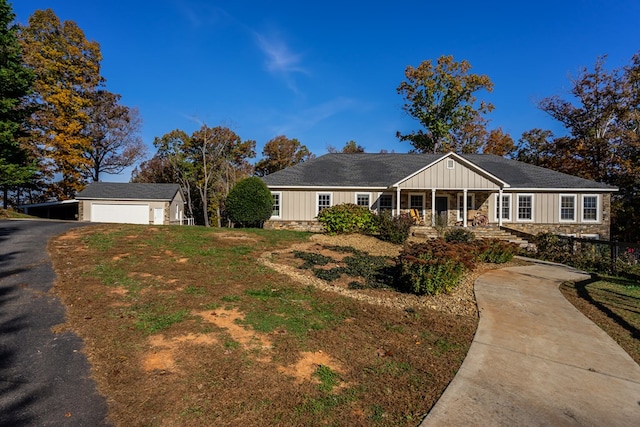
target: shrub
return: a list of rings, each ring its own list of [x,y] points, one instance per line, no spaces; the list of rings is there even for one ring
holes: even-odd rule
[[[535,236],[534,242],[536,245],[536,256],[541,259],[561,263],[567,263],[571,261],[573,249],[568,239],[549,233],[540,233]]]
[[[294,250],[293,253],[294,257],[301,259],[306,262],[298,268],[305,269],[310,269],[318,265],[323,266],[333,261],[333,259],[324,255],[310,252],[305,252]]]
[[[457,242],[466,243],[471,242],[475,240],[475,234],[471,231],[467,229],[463,228],[453,228],[445,233],[444,237],[445,241],[450,242]]]
[[[323,224],[325,231],[330,234],[342,234],[353,233],[372,234],[377,231],[377,225],[374,214],[365,206],[360,206],[350,203],[333,206],[322,210],[317,217],[318,221]]]
[[[225,204],[225,211],[228,218],[236,225],[242,227],[261,227],[264,222],[271,217],[273,209],[273,198],[269,189],[259,177],[250,177],[239,182],[234,186],[227,196]]]
[[[484,239],[475,242],[477,253],[477,257],[478,261],[490,263],[504,263],[510,261],[518,252],[518,245],[497,239]]]
[[[461,243],[448,243],[443,240],[439,239],[422,244],[414,244],[403,250],[399,257],[399,262],[401,266],[401,280],[407,290],[418,295],[433,295],[451,292],[458,284],[465,272],[473,268],[473,249],[469,245]]]
[[[402,244],[409,238],[410,229],[413,224],[412,218],[407,214],[402,214],[398,217],[394,217],[388,212],[385,211],[378,215],[377,214],[378,238],[381,240],[396,244]]]

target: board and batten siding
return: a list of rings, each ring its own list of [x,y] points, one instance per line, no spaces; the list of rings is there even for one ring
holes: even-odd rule
[[[375,208],[377,199],[382,192],[369,190],[337,190],[333,189],[329,190],[283,190],[272,188],[271,191],[275,193],[280,193],[281,216],[277,220],[288,221],[309,221],[315,219],[316,215],[316,205],[317,201],[316,196],[319,193],[332,195],[332,205],[336,205],[348,203],[355,203],[356,199],[356,194],[370,194],[370,207]]]
[[[591,196],[598,195],[598,219],[595,223],[600,223],[603,221],[603,212],[604,208],[602,195],[598,193],[584,193],[568,191],[539,193],[525,192],[512,192],[505,190],[503,195],[511,195],[511,221],[502,220],[505,222],[510,222],[514,223],[526,221],[519,221],[517,217],[518,213],[518,194],[533,194],[533,220],[529,222],[541,224],[559,224],[565,222],[560,220],[560,195],[572,195],[576,196],[576,215],[575,220],[569,222],[576,223],[582,223],[582,198],[584,195]],[[490,222],[495,222],[497,197],[494,194],[489,200],[489,216]],[[588,221],[589,224],[595,221]]]
[[[448,158],[441,160],[425,170],[400,183],[399,187],[404,190],[409,189],[429,189],[433,188],[440,189],[485,189],[490,190],[499,188],[499,185],[492,181],[488,178],[470,169],[466,166],[454,159]],[[447,168],[447,162],[453,162],[453,168]]]

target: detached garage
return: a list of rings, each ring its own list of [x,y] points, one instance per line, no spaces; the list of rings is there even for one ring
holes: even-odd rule
[[[79,204],[79,221],[95,222],[164,225],[173,224],[182,224],[184,213],[184,198],[178,184],[126,183],[110,183],[96,182],[90,184],[75,197]]]

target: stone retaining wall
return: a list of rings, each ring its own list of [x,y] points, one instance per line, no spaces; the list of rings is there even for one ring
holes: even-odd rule
[[[555,224],[513,223],[503,223],[504,228],[512,229],[518,231],[533,235],[546,232],[557,234],[575,235],[577,237],[581,237],[584,235],[598,235],[599,239],[606,240],[610,239],[610,230],[608,224]]]
[[[295,221],[289,221],[269,220],[264,223],[263,228],[267,229],[284,230],[304,231],[309,232],[323,232],[324,230],[322,224],[317,221],[307,221],[303,220]]]

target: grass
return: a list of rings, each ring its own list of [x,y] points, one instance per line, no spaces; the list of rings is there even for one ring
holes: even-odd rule
[[[299,283],[261,264],[258,259],[263,253],[307,243],[310,234],[268,230],[214,230],[200,227],[113,225],[78,228],[66,236],[65,245],[49,244],[58,279],[55,290],[67,307],[67,326],[83,337],[96,384],[109,403],[109,421],[117,426],[285,425],[290,426],[324,425],[343,426],[414,426],[423,418],[447,386],[464,357],[475,332],[477,317],[452,315],[423,308],[408,311],[383,307]],[[366,255],[345,249],[341,252],[354,258],[351,274],[369,274]],[[70,238],[76,238],[76,245],[69,245]]]
[[[636,279],[608,276],[603,275],[592,280],[576,283],[566,283],[561,286],[561,290],[568,300],[612,337],[640,365],[640,282]]]
[[[0,220],[3,219],[19,219],[34,218],[33,216],[21,213],[16,211],[12,209],[8,209],[0,208]]]

